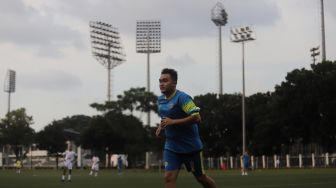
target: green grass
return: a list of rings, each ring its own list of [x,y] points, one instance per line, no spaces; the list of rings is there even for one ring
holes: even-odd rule
[[[132,170],[126,170],[120,177],[115,170],[102,170],[97,178],[88,175],[89,170],[74,170],[73,175],[72,182],[63,184],[60,180],[61,174],[61,170],[30,170],[26,169],[20,174],[16,174],[14,170],[0,170],[0,188],[61,188],[65,187],[78,188],[105,188],[109,187],[118,188],[158,188],[163,187],[163,174],[156,171]],[[219,188],[283,188],[314,188],[318,187],[329,188],[336,188],[336,169],[282,169],[280,170],[257,170],[252,172],[247,176],[241,176],[239,172],[231,170],[227,171],[207,171],[207,174],[215,180]],[[181,171],[177,183],[177,188],[202,188],[197,183],[191,174]]]

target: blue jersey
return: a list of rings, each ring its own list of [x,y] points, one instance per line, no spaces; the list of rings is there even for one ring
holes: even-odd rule
[[[250,161],[250,157],[246,154],[245,153],[242,157],[243,161],[246,167],[247,165],[248,167],[248,165]]]
[[[117,162],[118,168],[121,168],[122,166],[122,164],[123,162],[121,157],[118,157]]]
[[[178,153],[187,153],[201,150],[203,147],[202,143],[200,139],[198,128],[198,124],[194,123],[189,124],[180,125],[170,125],[165,128],[165,133],[166,139],[164,149],[172,151]],[[191,97],[185,93],[178,90],[177,89],[172,96],[167,99],[165,95],[161,95],[158,99],[158,104],[159,114],[161,118],[168,117],[172,119],[179,119],[187,117],[193,115],[199,114],[200,109],[195,105]]]

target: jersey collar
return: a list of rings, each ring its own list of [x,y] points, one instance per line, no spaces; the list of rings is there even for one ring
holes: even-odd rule
[[[165,96],[165,99],[168,100],[172,99],[175,95],[177,90],[175,90],[173,94],[168,97]]]

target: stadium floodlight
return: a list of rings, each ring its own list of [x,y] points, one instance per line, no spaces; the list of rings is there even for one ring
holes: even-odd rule
[[[153,53],[160,53],[161,51],[161,21],[159,20],[140,20],[136,22],[136,52],[139,53],[146,53],[147,55],[147,91],[150,92],[150,54]],[[150,112],[148,112],[147,119],[147,123],[150,127]]]
[[[313,57],[312,61],[313,59],[313,64],[315,64],[316,58],[315,57],[321,54],[320,53],[318,50],[319,50],[319,46],[315,47],[314,47],[310,49],[311,55],[312,59]]]
[[[242,154],[243,152],[243,155],[246,150],[246,140],[245,117],[245,60],[244,58],[245,54],[244,46],[245,42],[255,40],[255,38],[253,35],[252,29],[248,26],[244,26],[244,27],[235,28],[231,28],[230,32],[231,34],[231,36],[230,37],[232,42],[236,42],[237,43],[241,42],[242,44]]]
[[[6,78],[4,86],[4,91],[8,93],[8,114],[10,111],[10,104],[11,100],[10,99],[11,93],[15,92],[16,84],[16,72],[13,70],[10,69],[7,71]]]
[[[225,25],[227,22],[227,14],[222,3],[218,2],[217,3],[212,9],[211,12],[211,19],[219,29],[219,93],[222,94],[223,94],[223,85],[222,80],[223,82],[222,67],[222,50],[221,27]]]
[[[108,83],[107,90],[108,88],[107,95],[108,101],[112,100],[111,99],[111,70],[125,61],[125,55],[123,51],[119,34],[118,29],[109,24],[97,21],[91,21],[89,25],[90,27],[90,33],[92,54],[95,59],[107,68],[108,74]]]

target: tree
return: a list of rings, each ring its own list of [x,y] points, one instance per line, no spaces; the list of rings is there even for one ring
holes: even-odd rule
[[[32,116],[27,116],[25,108],[21,108],[16,110],[15,110],[8,113],[5,118],[1,120],[0,125],[2,133],[2,140],[3,144],[7,144],[10,145],[12,149],[13,149],[17,159],[21,158],[25,158],[25,156],[28,151],[27,149],[23,154],[24,149],[28,147],[32,144],[34,137],[35,132],[34,131],[30,126],[33,122],[33,120]]]
[[[131,88],[130,90],[126,91],[125,90],[123,95],[118,95],[116,101],[108,101],[104,104],[93,103],[93,104],[89,105],[97,110],[97,111],[106,112],[112,111],[116,113],[126,112],[129,111],[132,116],[134,111],[143,112],[148,112],[150,111],[157,112],[157,96],[151,92],[147,92],[145,88]]]
[[[121,103],[121,106],[123,110],[129,110],[132,114],[134,110],[142,112],[147,112],[152,111],[157,112],[157,97],[154,93],[150,92],[147,92],[145,88],[132,88],[129,90],[124,92],[124,95],[118,95],[118,99]]]
[[[56,168],[58,168],[58,163],[59,153],[65,151],[67,147],[66,142],[68,140],[72,140],[76,142],[76,144],[80,145],[79,136],[69,135],[70,134],[64,130],[73,130],[79,132],[83,131],[87,127],[89,126],[90,117],[83,115],[76,115],[64,118],[60,120],[53,121],[51,124],[47,125],[44,129],[37,133],[36,137],[36,141],[40,149],[44,149],[48,151],[52,155],[56,156]]]
[[[89,126],[89,123],[91,119],[91,117],[83,115],[74,115],[70,117],[66,117],[60,120],[55,121],[54,124],[56,124],[62,127],[63,127],[63,129],[64,135],[66,140],[74,141],[77,145],[81,145],[80,141],[80,137],[79,135],[85,128]]]
[[[301,69],[301,70],[296,69],[286,75],[286,80],[276,87],[274,98],[277,113],[280,118],[277,119],[277,123],[282,126],[282,130],[285,134],[287,143],[309,144],[314,143],[322,145],[327,151],[331,151],[335,149],[336,141],[336,129],[334,128],[335,118],[334,114],[336,101],[336,62],[325,61],[321,63],[311,65],[312,70]]]
[[[39,149],[43,149],[47,150],[50,154],[55,156],[56,158],[56,167],[58,170],[59,152],[65,151],[67,146],[66,143],[65,135],[64,134],[63,127],[54,121],[54,122],[47,126],[41,131],[37,133],[36,137],[36,141],[38,145]]]
[[[259,93],[249,96],[246,100],[246,133],[247,147],[250,153],[257,155],[266,154],[272,154],[280,152],[283,141],[283,135],[281,131],[282,129],[274,120],[278,118],[274,112],[274,106],[272,102],[272,94],[268,92],[266,93]]]
[[[157,113],[157,96],[151,92],[147,92],[145,88],[131,88],[130,90],[124,91],[123,95],[118,95],[116,101],[108,101],[103,104],[94,103],[90,105],[98,111],[103,112],[103,116],[95,116],[92,120],[88,128],[81,137],[81,141],[85,147],[97,151],[105,151],[110,154],[112,152],[121,152],[129,154],[129,159],[135,158],[142,152],[149,150],[147,149],[157,150],[158,145],[163,142],[154,142],[158,139],[153,138],[154,132],[154,128],[144,127],[143,126],[139,119],[134,117],[134,111],[142,113],[152,111]],[[145,143],[155,143],[153,146]]]
[[[200,125],[200,131],[201,137],[204,141],[205,149],[205,153],[209,154],[213,156],[219,156],[227,154],[235,154],[239,153],[241,142],[241,97],[237,94],[231,95],[225,94],[227,95],[205,94],[207,95],[196,96],[194,100],[197,106],[201,108],[200,112],[202,117],[202,121]]]
[[[316,65],[312,64],[311,66],[314,73],[315,81],[315,88],[314,93],[318,101],[317,111],[318,115],[318,120],[315,131],[319,134],[319,138],[316,139],[318,143],[322,145],[327,152],[332,152],[336,151],[336,115],[335,117],[336,111],[336,61],[333,62],[329,61],[325,61]]]
[[[102,116],[94,116],[90,122],[90,125],[82,132],[81,137],[81,142],[84,148],[90,149],[96,152],[100,152],[105,151],[109,155],[113,153],[124,153],[128,154],[130,159],[143,152],[146,151],[147,147],[145,140],[146,133],[141,122],[133,116],[129,115],[125,115],[121,113],[109,112]]]

